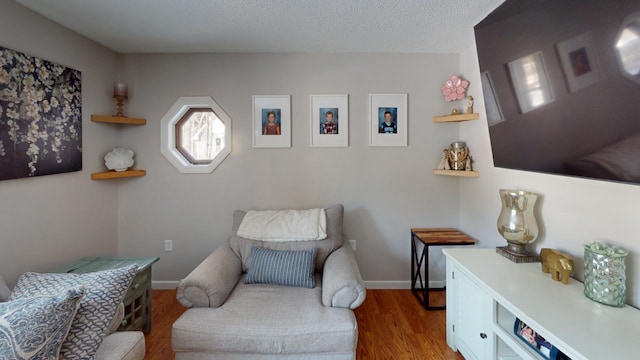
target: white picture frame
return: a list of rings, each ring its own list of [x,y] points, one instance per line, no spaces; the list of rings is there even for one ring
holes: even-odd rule
[[[511,78],[517,97],[520,109],[523,114],[531,111],[548,104],[555,100],[550,84],[543,56],[540,50],[512,61],[508,63]],[[530,79],[538,79],[534,82]]]
[[[369,146],[407,146],[407,136],[408,132],[407,125],[408,112],[407,103],[407,94],[369,94]],[[390,125],[385,125],[386,113],[390,114]]]
[[[310,147],[349,147],[349,121],[348,98],[347,94],[339,95],[310,95]]]
[[[496,95],[492,80],[490,75],[488,71],[481,72],[481,82],[484,98],[486,112],[487,116],[488,126],[492,126],[502,122],[505,120],[502,111],[498,98]]]
[[[291,95],[264,95],[262,96],[253,96],[253,148],[291,148]],[[273,114],[273,126],[269,125],[271,114]]]
[[[593,45],[591,33],[587,32],[556,44],[556,48],[561,62],[568,88],[571,93],[575,92],[602,80],[602,77],[597,58]]]

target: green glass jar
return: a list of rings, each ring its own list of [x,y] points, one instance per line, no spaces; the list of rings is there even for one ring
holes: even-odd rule
[[[623,307],[626,302],[626,268],[625,261],[628,251],[611,245],[607,245],[596,242],[585,244],[584,260],[585,268],[584,293],[586,297],[592,300],[606,305],[618,307]]]

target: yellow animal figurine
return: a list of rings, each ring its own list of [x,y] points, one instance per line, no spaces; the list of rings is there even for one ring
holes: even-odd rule
[[[542,271],[545,273],[551,273],[553,280],[560,281],[560,274],[562,279],[562,284],[568,284],[568,280],[573,270],[573,258],[554,249],[542,248],[540,253],[540,257],[542,264]]]

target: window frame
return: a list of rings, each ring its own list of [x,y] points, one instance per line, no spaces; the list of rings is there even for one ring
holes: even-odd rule
[[[212,97],[180,97],[174,104],[161,120],[161,152],[174,167],[181,173],[212,173],[226,158],[231,153],[232,145],[232,120],[216,102]],[[225,124],[225,146],[220,153],[217,154],[211,162],[201,163],[188,158],[177,146],[176,141],[176,125],[182,121],[187,114],[194,111],[201,111],[209,109]]]

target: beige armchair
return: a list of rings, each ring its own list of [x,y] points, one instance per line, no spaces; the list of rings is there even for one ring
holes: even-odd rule
[[[181,304],[189,308],[173,325],[172,346],[178,360],[209,359],[354,359],[358,335],[356,319],[352,310],[358,307],[365,299],[366,291],[353,252],[349,246],[343,243],[342,227],[344,206],[339,205],[326,209],[327,239],[310,241],[265,242],[238,237],[236,232],[246,213],[238,210],[234,214],[233,235],[229,241],[218,248],[187,276],[179,285],[177,297]],[[310,288],[259,283],[245,284],[251,266],[257,266],[257,260],[251,265],[252,249],[255,245],[266,249],[301,253],[313,248],[317,250],[314,274],[315,286]]]

